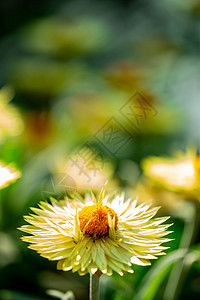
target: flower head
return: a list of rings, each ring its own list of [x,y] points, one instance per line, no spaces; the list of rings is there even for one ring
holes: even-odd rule
[[[170,225],[161,225],[169,217],[153,218],[159,208],[150,208],[150,205],[144,204],[136,206],[137,201],[129,199],[125,201],[123,195],[104,195],[105,191],[105,185],[102,189],[97,202],[94,195],[87,195],[84,202],[77,194],[72,200],[66,199],[59,202],[51,198],[51,204],[44,202],[39,203],[40,208],[31,208],[36,213],[24,218],[32,225],[24,225],[19,229],[32,235],[21,238],[30,244],[29,248],[36,250],[42,256],[49,259],[58,261],[57,268],[65,271],[69,270],[78,271],[81,276],[87,273],[94,274],[98,271],[111,276],[114,271],[122,275],[127,272],[134,273],[130,265],[134,264],[146,266],[150,264],[149,259],[155,259],[160,255],[164,255],[163,250],[168,248],[160,245],[170,240],[163,237],[171,232],[166,230]]]
[[[13,97],[13,93],[11,88],[7,87],[3,87],[0,91],[0,139],[3,139],[5,135],[6,136],[15,135],[13,136],[19,135],[22,131],[23,127],[23,123],[18,112],[16,108],[12,106],[9,102],[11,101]]]
[[[20,177],[20,172],[12,167],[13,166],[7,166],[0,162],[0,189],[2,189],[6,187],[16,180]]]
[[[196,155],[195,150],[190,150],[185,154],[181,153],[176,155],[176,156],[171,158],[157,157],[152,157],[148,158],[143,161],[143,167],[145,174],[159,184],[170,190],[186,194],[189,196],[200,198],[200,157]]]

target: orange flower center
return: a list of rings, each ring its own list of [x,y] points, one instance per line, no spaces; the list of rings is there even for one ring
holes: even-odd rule
[[[116,228],[118,221],[118,217],[114,210],[106,206],[104,206],[96,204],[97,205],[88,206],[84,207],[79,213],[80,230],[86,234],[97,239],[101,238],[109,234],[109,228],[108,213],[112,221],[115,216],[115,228]]]

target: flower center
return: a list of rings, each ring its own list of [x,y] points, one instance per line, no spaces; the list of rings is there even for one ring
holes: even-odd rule
[[[112,221],[115,216],[115,228],[116,228],[118,221],[118,217],[114,210],[106,206],[99,206],[97,203],[96,205],[88,206],[84,207],[79,213],[80,230],[86,234],[97,239],[101,238],[109,234],[109,228],[108,213]]]

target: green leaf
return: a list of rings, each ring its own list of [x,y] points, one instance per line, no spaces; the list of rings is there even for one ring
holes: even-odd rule
[[[151,300],[155,299],[155,296],[163,280],[170,270],[173,264],[180,260],[181,259],[186,255],[188,250],[186,249],[178,249],[168,254],[157,262],[151,269],[144,278],[140,285],[141,289],[139,289],[139,292],[135,295],[134,300]]]

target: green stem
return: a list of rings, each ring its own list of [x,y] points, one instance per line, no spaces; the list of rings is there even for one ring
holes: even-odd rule
[[[90,275],[90,298],[88,299],[93,300],[99,300],[99,278],[94,275]]]
[[[184,282],[186,275],[187,275],[185,271],[184,258],[176,264],[172,270],[168,281],[167,284],[163,298],[165,300],[177,300],[182,286]],[[193,208],[193,212],[191,217],[189,221],[188,219],[185,224],[183,233],[180,245],[180,248],[183,248],[188,250],[192,243],[196,235],[198,228],[199,220],[199,216],[198,212],[199,207],[194,205]]]

